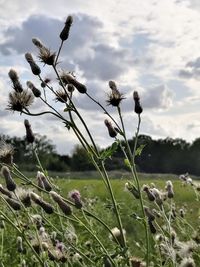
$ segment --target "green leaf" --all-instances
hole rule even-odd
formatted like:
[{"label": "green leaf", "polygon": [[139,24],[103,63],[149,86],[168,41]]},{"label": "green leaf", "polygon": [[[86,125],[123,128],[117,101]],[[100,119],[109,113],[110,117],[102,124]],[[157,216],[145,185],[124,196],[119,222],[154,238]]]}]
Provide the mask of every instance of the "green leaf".
[{"label": "green leaf", "polygon": [[118,148],[119,144],[118,142],[115,142],[111,145],[112,146],[106,149],[101,153],[100,158],[102,160],[104,160],[108,158],[111,158],[114,153],[115,153]]}]

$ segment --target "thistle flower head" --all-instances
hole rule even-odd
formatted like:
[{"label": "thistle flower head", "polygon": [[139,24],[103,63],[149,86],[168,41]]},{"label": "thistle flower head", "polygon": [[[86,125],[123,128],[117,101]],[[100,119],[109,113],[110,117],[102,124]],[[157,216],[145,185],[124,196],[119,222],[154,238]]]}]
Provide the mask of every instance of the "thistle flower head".
[{"label": "thistle flower head", "polygon": [[7,197],[5,197],[6,202],[8,203],[11,208],[12,206],[12,209],[16,210],[20,210],[21,208],[21,206],[19,202],[11,198]]},{"label": "thistle flower head", "polygon": [[7,189],[10,191],[14,191],[16,188],[16,184],[13,179],[10,172],[9,168],[7,166],[3,166],[1,169],[2,176],[4,177],[6,184]]},{"label": "thistle flower head", "polygon": [[37,88],[35,86],[31,81],[27,81],[27,83],[26,83],[28,88],[31,89],[32,92],[35,97],[40,97],[41,95],[41,91]]},{"label": "thistle flower head", "polygon": [[[113,240],[113,236],[114,236],[121,246],[123,243],[123,239],[122,235],[120,231],[117,227],[113,227],[115,228],[111,229],[112,235],[110,233],[109,238]],[[126,233],[125,229],[122,229],[124,237],[126,234]]]},{"label": "thistle flower head", "polygon": [[56,101],[58,101],[62,103],[66,103],[68,99],[68,95],[67,94],[63,89],[60,89],[56,91]]},{"label": "thistle flower head", "polygon": [[32,53],[27,53],[26,52],[25,57],[31,68],[33,74],[35,75],[39,75],[41,72],[40,68],[35,62],[31,54]]},{"label": "thistle flower head", "polygon": [[69,15],[66,20],[65,25],[63,29],[60,34],[60,39],[63,41],[67,40],[69,36],[69,32],[72,24],[73,22],[73,17]]},{"label": "thistle flower head", "polygon": [[30,207],[31,205],[31,199],[30,195],[31,191],[26,189],[24,189],[20,187],[18,187],[15,193],[16,193],[16,194],[22,203],[23,203],[25,207]]},{"label": "thistle flower head", "polygon": [[49,182],[43,172],[38,171],[37,173],[37,177],[38,181],[41,180],[43,188],[47,191],[48,191],[48,192],[52,190],[52,188]]},{"label": "thistle flower head", "polygon": [[150,186],[144,185],[143,186],[143,191],[146,192],[147,196],[149,200],[150,201],[154,201],[155,199],[155,197],[152,191],[149,187]]},{"label": "thistle flower head", "polygon": [[32,38],[32,41],[35,46],[39,49],[45,47],[41,41],[37,38]]},{"label": "thistle flower head", "polygon": [[75,207],[79,209],[82,208],[83,204],[82,204],[80,192],[77,190],[74,190],[70,191],[68,195],[69,197],[70,198],[74,201],[75,205]]},{"label": "thistle flower head", "polygon": [[72,210],[70,206],[65,202],[64,201],[60,195],[53,191],[50,191],[50,194],[52,198],[58,205],[64,214],[69,216],[70,215],[72,214]]},{"label": "thistle flower head", "polygon": [[33,103],[34,99],[33,94],[28,91],[24,91],[20,93],[18,92],[13,92],[9,94],[9,100],[7,109],[9,110],[22,112],[22,110],[27,108]]},{"label": "thistle flower head", "polygon": [[48,214],[52,214],[54,211],[53,207],[48,203],[45,201],[39,196],[36,193],[32,192],[30,194],[31,199],[38,205]]},{"label": "thistle flower head", "polygon": [[26,139],[28,143],[33,143],[35,139],[35,137],[32,131],[31,126],[28,120],[26,119],[25,118],[24,123],[26,131]]},{"label": "thistle flower head", "polygon": [[134,109],[137,114],[141,114],[143,110],[140,103],[140,99],[139,95],[137,91],[134,91],[133,93],[133,97],[135,104],[135,109]]},{"label": "thistle flower head", "polygon": [[11,164],[13,163],[13,159],[14,149],[12,145],[7,143],[3,140],[1,141],[0,142],[0,161],[3,163],[7,164]]},{"label": "thistle flower head", "polygon": [[171,181],[170,180],[166,182],[166,188],[165,186],[166,189],[168,198],[173,198],[174,196],[173,185]]},{"label": "thistle flower head", "polygon": [[9,78],[10,78],[13,85],[13,89],[17,92],[19,93],[23,92],[23,88],[19,80],[19,78],[17,73],[14,69],[10,69],[9,73],[8,74]]},{"label": "thistle flower head", "polygon": [[43,82],[42,80],[41,87],[44,88],[48,85],[47,84],[51,81],[49,78],[45,78]]},{"label": "thistle flower head", "polygon": [[104,122],[108,130],[110,137],[114,138],[115,137],[117,136],[117,133],[116,129],[112,126],[111,122],[106,119],[105,121],[104,119]]},{"label": "thistle flower head", "polygon": [[39,54],[38,56],[42,63],[43,62],[45,64],[50,65],[54,65],[56,54],[56,53],[51,51],[51,50],[45,47],[43,47],[39,49]]},{"label": "thistle flower head", "polygon": [[123,95],[119,92],[116,85],[114,81],[109,81],[109,85],[112,91],[109,95],[108,93],[108,98],[107,102],[108,104],[116,107],[119,106],[120,102],[124,99]]}]

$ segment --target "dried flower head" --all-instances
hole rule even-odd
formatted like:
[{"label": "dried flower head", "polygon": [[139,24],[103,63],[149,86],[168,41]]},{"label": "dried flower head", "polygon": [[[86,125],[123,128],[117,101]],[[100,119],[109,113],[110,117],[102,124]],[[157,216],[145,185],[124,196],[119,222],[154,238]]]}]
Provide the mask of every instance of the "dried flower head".
[{"label": "dried flower head", "polygon": [[32,41],[35,46],[39,49],[45,47],[41,41],[37,38],[32,38]]},{"label": "dried flower head", "polygon": [[149,221],[154,221],[155,220],[155,216],[154,215],[150,210],[148,207],[144,207],[145,214],[147,217]]},{"label": "dried flower head", "polygon": [[174,196],[173,185],[171,181],[170,180],[166,182],[166,186],[167,194],[168,198],[173,198]]},{"label": "dried flower head", "polygon": [[68,95],[67,94],[63,89],[60,89],[56,91],[56,101],[58,101],[62,103],[66,103],[68,99]]},{"label": "dried flower head", "polygon": [[74,190],[70,191],[68,195],[69,195],[69,199],[70,197],[74,202],[76,208],[81,209],[83,205],[81,200],[81,196],[79,191],[77,190]]},{"label": "dried flower head", "polygon": [[66,20],[65,25],[63,29],[60,34],[60,39],[63,41],[67,40],[69,36],[69,32],[72,24],[73,22],[73,17],[69,15]]},{"label": "dried flower head", "polygon": [[31,191],[20,187],[18,187],[15,193],[16,193],[17,196],[24,205],[26,207],[30,207],[31,205],[31,199],[30,195]]},{"label": "dried flower head", "polygon": [[63,71],[60,75],[60,77],[64,85],[66,85],[70,84],[74,86],[79,92],[83,94],[87,92],[87,87],[81,83],[77,81],[72,73]]},{"label": "dried flower head", "polygon": [[196,265],[194,261],[195,260],[190,257],[186,257],[184,258],[183,259],[180,264],[180,267],[196,267]]},{"label": "dried flower head", "polygon": [[107,104],[108,102],[108,104],[116,107],[119,106],[120,102],[124,99],[123,95],[119,92],[116,85],[114,81],[109,81],[109,85],[112,91],[108,96]]},{"label": "dried flower head", "polygon": [[53,191],[51,191],[50,194],[52,198],[58,205],[62,211],[65,215],[70,215],[72,214],[72,210],[70,206],[65,202],[64,201],[60,195]]},{"label": "dried flower head", "polygon": [[24,91],[20,93],[18,92],[13,92],[9,94],[9,100],[7,109],[9,110],[22,112],[22,110],[27,108],[33,103],[34,99],[33,94],[28,91]]},{"label": "dried flower head", "polygon": [[51,51],[51,50],[45,47],[43,47],[39,49],[39,54],[38,56],[42,63],[43,62],[45,64],[50,65],[54,65],[56,54],[56,53]]},{"label": "dried flower head", "polygon": [[48,192],[52,190],[52,187],[49,182],[47,178],[44,174],[43,172],[38,171],[37,174],[37,178],[39,182],[39,179],[42,183],[42,186],[39,187],[41,187],[47,191],[48,191]]},{"label": "dried flower head", "polygon": [[31,54],[32,53],[27,53],[26,52],[25,57],[31,68],[33,74],[36,75],[40,75],[41,71],[40,68],[35,62]]},{"label": "dried flower head", "polygon": [[35,139],[35,137],[32,131],[31,126],[28,120],[26,119],[25,118],[24,123],[26,131],[26,139],[28,143],[33,143]]},{"label": "dried flower head", "polygon": [[155,196],[152,191],[149,187],[150,186],[144,185],[143,186],[143,191],[146,192],[147,196],[149,200],[150,201],[154,201],[155,200]]},{"label": "dried flower head", "polygon": [[14,149],[12,145],[7,143],[3,140],[1,141],[0,142],[0,161],[3,163],[7,164],[11,164],[13,163],[13,159]]},{"label": "dried flower head", "polygon": [[52,206],[41,198],[41,197],[36,194],[37,193],[31,192],[30,195],[31,199],[45,211],[46,213],[51,214],[55,211],[54,210]]},{"label": "dried flower head", "polygon": [[10,191],[14,191],[16,188],[16,184],[13,179],[10,172],[9,168],[7,166],[3,166],[1,169],[2,176],[4,177],[6,184],[7,189]]},{"label": "dried flower head", "polygon": [[140,99],[137,91],[134,91],[133,96],[133,97],[135,104],[135,111],[137,114],[141,114],[143,110],[140,103]]},{"label": "dried flower head", "polygon": [[16,92],[21,93],[23,90],[23,88],[19,80],[18,74],[17,73],[14,69],[10,69],[9,73],[8,74],[10,79],[11,79],[13,86],[13,88]]},{"label": "dried flower head", "polygon": [[[121,246],[123,243],[123,239],[122,235],[120,231],[117,227],[113,227],[115,228],[111,229],[112,235],[110,233],[109,238],[113,240],[113,236],[115,236],[116,239]],[[126,233],[125,229],[121,229],[123,230],[123,234],[125,237]]]},{"label": "dried flower head", "polygon": [[114,138],[115,137],[117,136],[117,132],[115,128],[112,126],[111,122],[106,119],[104,122],[108,130],[110,137]]},{"label": "dried flower head", "polygon": [[35,97],[40,97],[41,95],[41,91],[37,88],[35,86],[31,81],[27,81],[27,83],[26,83],[28,88],[31,89],[32,92]]}]

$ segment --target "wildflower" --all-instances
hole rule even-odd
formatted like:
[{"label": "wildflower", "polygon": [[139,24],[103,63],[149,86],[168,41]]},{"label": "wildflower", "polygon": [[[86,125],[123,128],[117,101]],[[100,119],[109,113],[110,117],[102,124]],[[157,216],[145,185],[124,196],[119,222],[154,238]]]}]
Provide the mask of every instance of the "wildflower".
[{"label": "wildflower", "polygon": [[166,187],[167,193],[168,198],[173,198],[174,196],[173,185],[171,181],[167,181],[166,183]]},{"label": "wildflower", "polygon": [[12,195],[8,190],[4,189],[2,185],[0,183],[0,192],[10,198],[12,197]]},{"label": "wildflower", "polygon": [[28,143],[33,143],[35,139],[34,135],[32,131],[31,126],[28,120],[26,119],[25,118],[24,123],[26,131],[26,139]]},{"label": "wildflower", "polygon": [[60,39],[63,41],[67,40],[69,36],[69,32],[72,24],[73,22],[73,18],[72,16],[68,16],[66,20],[65,25],[63,29],[60,34]]},{"label": "wildflower", "polygon": [[117,136],[117,132],[115,128],[112,126],[111,122],[110,122],[106,119],[104,122],[108,130],[110,137],[114,138],[115,137]]},{"label": "wildflower", "polygon": [[42,80],[41,87],[44,88],[45,88],[47,84],[51,81],[49,78],[46,78],[43,82]]},{"label": "wildflower", "polygon": [[18,74],[17,73],[14,69],[10,69],[9,74],[8,72],[9,77],[11,80],[13,85],[13,89],[18,93],[24,92],[23,91],[23,89],[21,84],[19,80]]},{"label": "wildflower", "polygon": [[[112,235],[110,233],[109,238],[113,239],[113,235],[121,246],[122,244],[123,246],[123,239],[122,235],[120,231],[117,227],[113,227],[115,228],[111,229]],[[122,229],[124,237],[126,234],[126,233],[125,229]]]},{"label": "wildflower", "polygon": [[143,191],[146,192],[147,196],[150,201],[154,201],[155,200],[155,196],[150,188],[146,185],[143,186]]},{"label": "wildflower", "polygon": [[52,206],[48,203],[46,202],[40,197],[36,194],[32,192],[30,194],[32,200],[43,209],[46,213],[51,214],[55,211],[54,210]]},{"label": "wildflower", "polygon": [[160,206],[162,206],[163,202],[161,195],[161,192],[156,188],[152,188],[151,190],[153,194],[155,197],[155,202]]},{"label": "wildflower", "polygon": [[140,103],[140,98],[137,91],[134,91],[133,96],[133,97],[135,104],[135,111],[137,114],[141,114],[143,110]]},{"label": "wildflower", "polygon": [[110,105],[115,106],[119,106],[120,102],[124,99],[123,95],[119,92],[116,85],[114,81],[109,81],[109,87],[110,87],[112,91],[108,96],[107,104],[108,103]]},{"label": "wildflower", "polygon": [[42,183],[42,186],[41,187],[45,189],[45,190],[49,192],[50,190],[51,192],[52,188],[49,182],[43,172],[38,171],[37,174],[37,178],[39,182],[39,179]]},{"label": "wildflower", "polygon": [[126,182],[128,183],[125,183],[125,190],[127,190],[131,193],[132,193],[135,198],[138,199],[139,199],[139,193],[135,186],[131,183],[130,182]]},{"label": "wildflower", "polygon": [[65,202],[64,201],[61,197],[60,195],[53,191],[50,191],[50,194],[53,199],[58,205],[65,215],[70,215],[72,214],[72,210],[70,206]]},{"label": "wildflower", "polygon": [[24,251],[22,240],[22,239],[19,235],[17,238],[17,250],[20,254],[21,253]]},{"label": "wildflower", "polygon": [[82,93],[83,94],[87,92],[87,87],[81,83],[76,80],[74,76],[70,73],[63,72],[60,76],[60,77],[62,81],[65,85],[70,84],[71,84],[80,92],[78,93]]},{"label": "wildflower", "polygon": [[41,95],[41,91],[37,88],[35,86],[32,82],[28,81],[26,82],[28,83],[26,83],[29,89],[30,88],[31,89],[34,96],[36,97],[40,97]]},{"label": "wildflower", "polygon": [[196,267],[196,265],[194,261],[191,257],[187,258],[189,257],[185,257],[185,259],[184,257],[180,264],[180,267]]},{"label": "wildflower", "polygon": [[62,103],[66,103],[68,99],[68,96],[66,92],[62,89],[58,90],[56,92],[56,100]]},{"label": "wildflower", "polygon": [[31,54],[32,53],[27,53],[26,52],[25,57],[27,61],[30,65],[32,72],[34,75],[40,75],[41,71],[40,68],[35,62]]},{"label": "wildflower", "polygon": [[9,94],[9,99],[8,108],[6,109],[10,110],[22,112],[23,109],[27,109],[27,107],[28,107],[32,104],[34,99],[33,94],[28,91],[24,91],[20,93],[18,92],[14,92]]},{"label": "wildflower", "polygon": [[7,166],[3,166],[1,169],[2,176],[5,178],[6,186],[9,191],[14,191],[16,188],[16,184],[13,179],[10,172],[9,168]]},{"label": "wildflower", "polygon": [[15,210],[20,210],[21,208],[21,206],[19,202],[11,198],[9,198],[5,197],[6,202],[8,203],[10,207],[11,207]]},{"label": "wildflower", "polygon": [[69,192],[68,196],[69,194],[69,196],[74,202],[76,208],[81,209],[83,205],[81,200],[81,196],[79,191],[78,190],[74,190],[70,192]]},{"label": "wildflower", "polygon": [[55,52],[51,52],[50,49],[49,49],[45,46],[42,43],[39,39],[35,38],[33,38],[32,41],[35,46],[39,49],[39,56],[38,56],[42,63],[43,62],[45,64],[50,65],[54,65],[56,54]]},{"label": "wildflower", "polygon": [[0,140],[0,160],[2,163],[9,164],[13,164],[13,159],[14,149],[12,145],[7,143],[6,142],[2,140],[1,142]]}]

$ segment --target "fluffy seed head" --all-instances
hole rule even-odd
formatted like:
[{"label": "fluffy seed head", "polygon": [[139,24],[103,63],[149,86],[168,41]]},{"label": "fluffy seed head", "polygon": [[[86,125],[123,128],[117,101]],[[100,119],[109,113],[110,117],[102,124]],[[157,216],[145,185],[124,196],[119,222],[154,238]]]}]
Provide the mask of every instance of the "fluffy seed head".
[{"label": "fluffy seed head", "polygon": [[116,85],[114,81],[109,81],[109,87],[110,87],[112,91],[108,96],[107,104],[108,102],[108,104],[116,107],[119,106],[120,102],[124,99],[123,95],[119,92]]},{"label": "fluffy seed head", "polygon": [[68,99],[68,95],[66,93],[63,89],[60,89],[56,91],[56,101],[58,101],[62,103],[66,103]]},{"label": "fluffy seed head", "polygon": [[166,186],[167,194],[168,198],[173,198],[174,196],[173,185],[171,181],[170,180],[166,182]]},{"label": "fluffy seed head", "polygon": [[17,73],[14,69],[10,69],[9,73],[8,74],[9,78],[10,78],[13,85],[13,89],[17,92],[19,93],[23,92],[23,88],[19,80],[19,78]]},{"label": "fluffy seed head", "polygon": [[9,98],[8,105],[7,109],[9,110],[21,112],[24,108],[27,108],[33,103],[34,99],[33,94],[28,91],[24,91],[20,93],[18,92],[13,92],[9,94]]},{"label": "fluffy seed head", "polygon": [[12,145],[7,143],[3,140],[1,141],[0,142],[0,161],[3,163],[7,164],[11,164],[13,163],[13,159],[14,149]]},{"label": "fluffy seed head", "polygon": [[[113,227],[115,228],[111,229],[111,231],[113,235],[112,237],[111,233],[109,236],[112,240],[114,235],[115,237],[121,246],[123,243],[123,239],[120,231],[117,227]],[[124,228],[123,230],[123,234],[126,235],[126,232]]]}]

